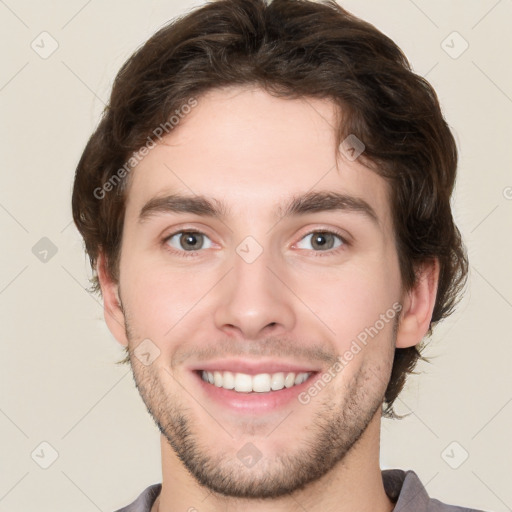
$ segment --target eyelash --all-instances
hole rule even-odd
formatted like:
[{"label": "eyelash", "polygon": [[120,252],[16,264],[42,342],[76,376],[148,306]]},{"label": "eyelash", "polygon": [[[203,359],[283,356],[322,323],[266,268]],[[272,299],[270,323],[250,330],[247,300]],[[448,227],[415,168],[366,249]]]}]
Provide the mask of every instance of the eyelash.
[{"label": "eyelash", "polygon": [[[348,246],[350,246],[350,244],[342,234],[335,230],[328,230],[317,229],[309,231],[302,236],[299,241],[312,234],[317,233],[330,234],[334,235],[340,239],[342,243],[342,245],[334,249],[330,249],[326,251],[313,251],[315,257],[324,257],[322,256],[337,254]],[[178,251],[171,248],[167,242],[174,236],[178,234],[191,233],[203,235],[209,237],[206,233],[196,229],[182,229],[174,232],[166,236],[162,241],[162,243],[166,249],[172,254],[182,257],[190,257],[195,256],[202,250],[196,251]]]}]

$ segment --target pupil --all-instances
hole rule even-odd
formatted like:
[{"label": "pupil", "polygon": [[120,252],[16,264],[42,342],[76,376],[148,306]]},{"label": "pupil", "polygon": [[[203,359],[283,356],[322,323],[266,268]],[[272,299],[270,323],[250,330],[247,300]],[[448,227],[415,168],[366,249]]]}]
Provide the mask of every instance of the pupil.
[{"label": "pupil", "polygon": [[322,235],[318,235],[316,238],[316,243],[320,245],[324,245],[326,243],[325,241],[325,237]]},{"label": "pupil", "polygon": [[[181,245],[183,249],[190,249],[192,245],[193,246],[198,245],[198,241],[200,242],[202,234],[201,236],[198,232],[198,234],[192,234],[188,233],[183,236],[181,240]],[[193,250],[196,247],[192,247]]]},{"label": "pupil", "polygon": [[[313,237],[314,246],[315,245],[321,248],[331,248],[333,244],[332,237],[333,236],[327,233],[320,233]],[[327,237],[331,237],[330,239]]]}]

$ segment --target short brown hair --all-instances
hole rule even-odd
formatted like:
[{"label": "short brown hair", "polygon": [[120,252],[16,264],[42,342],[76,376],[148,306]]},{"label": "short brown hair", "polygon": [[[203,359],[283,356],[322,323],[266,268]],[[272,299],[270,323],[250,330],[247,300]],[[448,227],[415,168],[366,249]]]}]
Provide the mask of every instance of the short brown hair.
[{"label": "short brown hair", "polygon": [[[453,136],[443,117],[435,91],[425,79],[413,72],[405,56],[393,41],[370,24],[351,15],[332,0],[317,2],[306,0],[216,0],[198,8],[163,27],[129,58],[116,77],[109,102],[97,128],[90,138],[77,166],[72,199],[73,219],[82,235],[94,272],[100,250],[106,256],[107,273],[117,283],[121,240],[124,219],[126,178],[103,200],[95,191],[117,175],[131,155],[144,145],[157,126],[165,124],[173,114],[192,97],[223,86],[255,85],[278,97],[294,98],[309,97],[332,100],[344,113],[336,132],[338,146],[350,133],[365,143],[364,162],[390,183],[392,213],[404,289],[410,289],[416,283],[416,272],[421,264],[436,259],[440,262],[440,275],[436,301],[429,329],[429,335],[434,324],[451,313],[465,283],[468,263],[459,232],[453,221],[450,200],[456,178],[457,150]],[[403,387],[408,373],[412,373],[424,346],[396,349],[391,377],[385,396],[385,417],[396,417],[392,405]],[[92,280],[94,291],[101,293],[96,272]]]}]

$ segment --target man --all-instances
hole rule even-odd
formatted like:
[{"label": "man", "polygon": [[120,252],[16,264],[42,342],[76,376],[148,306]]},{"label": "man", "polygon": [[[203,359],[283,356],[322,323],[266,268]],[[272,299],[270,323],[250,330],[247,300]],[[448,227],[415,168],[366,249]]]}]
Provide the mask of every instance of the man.
[{"label": "man", "polygon": [[419,345],[435,324],[451,312],[467,275],[467,259],[449,207],[458,162],[455,143],[430,84],[413,73],[398,47],[374,27],[354,17],[332,2],[316,3],[303,0],[219,0],[198,8],[159,31],[124,64],[115,81],[109,104],[77,167],[73,196],[73,213],[95,272],[93,285],[103,295],[107,326],[126,351],[138,389],[161,434],[163,482],[147,488],[124,512],[252,510],[257,511],[387,511],[468,510],[431,500],[414,471],[379,469],[380,424],[382,415],[394,418],[393,404],[420,355]]}]

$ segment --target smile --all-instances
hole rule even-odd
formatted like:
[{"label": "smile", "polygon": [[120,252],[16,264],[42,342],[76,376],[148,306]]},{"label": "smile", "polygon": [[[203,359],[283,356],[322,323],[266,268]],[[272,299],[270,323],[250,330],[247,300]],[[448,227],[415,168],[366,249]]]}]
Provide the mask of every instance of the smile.
[{"label": "smile", "polygon": [[202,380],[217,387],[235,391],[241,393],[249,393],[254,392],[259,393],[263,393],[282,390],[284,388],[290,388],[303,383],[311,376],[312,372],[305,372],[297,373],[293,372],[261,373],[253,375],[242,373],[236,373],[228,371],[206,371],[204,370],[200,372]]}]

